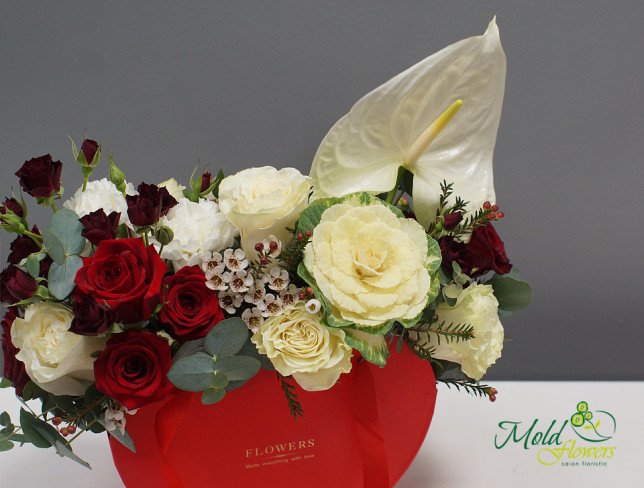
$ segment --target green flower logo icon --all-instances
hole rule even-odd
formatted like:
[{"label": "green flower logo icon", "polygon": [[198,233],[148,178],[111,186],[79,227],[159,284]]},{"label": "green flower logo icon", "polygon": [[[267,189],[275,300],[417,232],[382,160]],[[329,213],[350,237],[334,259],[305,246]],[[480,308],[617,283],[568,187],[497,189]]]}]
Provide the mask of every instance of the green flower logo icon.
[{"label": "green flower logo icon", "polygon": [[582,439],[591,442],[602,442],[612,438],[616,429],[616,421],[614,416],[608,412],[601,410],[591,411],[587,402],[582,401],[577,404],[576,412],[570,417],[570,421],[576,434]]}]

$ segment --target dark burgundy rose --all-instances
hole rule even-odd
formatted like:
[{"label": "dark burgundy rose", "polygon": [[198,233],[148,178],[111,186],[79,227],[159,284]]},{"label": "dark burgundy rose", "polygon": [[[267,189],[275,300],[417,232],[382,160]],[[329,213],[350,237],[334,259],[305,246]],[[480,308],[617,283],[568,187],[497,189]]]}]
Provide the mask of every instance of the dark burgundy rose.
[{"label": "dark burgundy rose", "polygon": [[501,275],[509,273],[512,268],[512,266],[506,254],[504,244],[490,222],[485,225],[477,228],[473,232],[470,241],[467,245],[467,250],[474,272],[471,276],[475,277],[491,270]]},{"label": "dark burgundy rose", "polygon": [[150,331],[142,330],[130,330],[112,336],[94,364],[96,388],[110,397],[121,403],[128,409],[136,409],[167,397],[175,389],[166,376],[172,366],[171,349],[167,341]]},{"label": "dark burgundy rose", "polygon": [[159,313],[159,320],[174,339],[185,340],[193,340],[205,337],[212,328],[225,317],[220,307],[217,293],[207,287],[205,274],[199,266],[185,266],[173,275],[164,278],[162,288],[162,307]]},{"label": "dark burgundy rose", "polygon": [[178,203],[176,199],[170,195],[166,188],[144,183],[141,183],[138,188],[138,195],[127,195],[126,199],[128,207],[128,216],[133,224],[139,226],[147,226],[152,225],[158,221],[161,217],[166,215],[170,209]]},{"label": "dark burgundy rose", "polygon": [[[10,251],[7,261],[12,264],[18,265],[23,259],[27,258],[30,254],[38,252],[41,250],[40,246],[30,237],[23,235],[14,239],[10,245]],[[34,226],[32,232],[39,234],[38,229]]]},{"label": "dark burgundy rose", "polygon": [[467,252],[466,245],[452,236],[443,236],[438,241],[441,250],[442,258],[442,267],[450,274],[452,270],[452,263],[456,261],[464,274],[470,275],[472,271],[472,266],[471,261]]},{"label": "dark burgundy rose", "polygon": [[84,216],[79,219],[83,227],[82,236],[86,238],[90,243],[96,246],[103,240],[112,239],[116,238],[117,234],[120,217],[120,212],[112,212],[107,216],[102,208]]},{"label": "dark burgundy rose", "polygon": [[98,304],[91,295],[78,295],[74,297],[73,310],[74,318],[70,327],[70,331],[80,335],[91,336],[95,336],[105,332],[116,322],[116,315],[114,311],[107,306]]},{"label": "dark burgundy rose", "polygon": [[1,329],[1,334],[2,350],[4,357],[3,377],[10,381],[15,389],[17,394],[22,396],[24,387],[30,379],[26,372],[24,363],[15,357],[18,351],[13,344],[11,338],[11,328],[17,316],[15,307],[9,307],[0,325]]},{"label": "dark burgundy rose", "polygon": [[60,190],[60,183],[62,168],[62,163],[59,161],[53,161],[52,156],[48,154],[43,156],[26,161],[19,170],[15,173],[23,190],[33,197],[40,198],[46,198]]},{"label": "dark burgundy rose", "polygon": [[204,192],[210,187],[211,183],[211,179],[212,177],[210,172],[205,172],[202,174],[201,183],[201,188],[200,192],[202,193]]},{"label": "dark burgundy rose", "polygon": [[24,210],[20,203],[17,199],[13,198],[5,198],[4,203],[0,207],[0,214],[5,214],[9,211],[13,213],[20,218],[24,218]]},{"label": "dark burgundy rose", "polygon": [[444,216],[443,227],[447,230],[453,230],[463,219],[462,214],[458,212],[454,212]]},{"label": "dark burgundy rose", "polygon": [[97,151],[98,151],[99,145],[96,141],[89,139],[85,139],[81,145],[80,151],[84,154],[87,163],[89,166],[92,162]]},{"label": "dark burgundy rose", "polygon": [[11,304],[30,298],[34,295],[37,287],[37,283],[31,276],[12,264],[0,273],[0,301]]}]

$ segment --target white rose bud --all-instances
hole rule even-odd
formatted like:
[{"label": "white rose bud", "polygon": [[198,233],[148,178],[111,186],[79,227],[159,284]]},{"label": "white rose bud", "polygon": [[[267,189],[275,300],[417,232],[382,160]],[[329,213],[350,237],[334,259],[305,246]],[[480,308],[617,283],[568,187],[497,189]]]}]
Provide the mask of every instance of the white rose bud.
[{"label": "white rose bud", "polygon": [[244,170],[223,179],[219,188],[219,203],[222,212],[240,232],[242,249],[251,260],[258,261],[258,255],[254,247],[272,234],[285,245],[291,241],[291,235],[285,228],[292,228],[307,205],[310,191],[309,179],[293,168],[277,169],[267,166]]},{"label": "white rose bud", "polygon": [[178,183],[174,177],[169,179],[162,182],[157,185],[159,187],[165,187],[169,194],[173,197],[178,201],[179,199],[184,198],[183,190],[187,188],[186,187]]},{"label": "white rose bud", "polygon": [[11,329],[11,339],[16,348],[20,350],[16,357],[25,364],[26,371],[31,380],[41,388],[55,395],[69,395],[76,396],[84,394],[86,388],[94,382],[94,359],[90,354],[104,349],[107,338],[82,336],[69,332],[73,317],[72,312],[60,304],[41,302],[27,306],[24,319],[16,318]]},{"label": "white rose bud", "polygon": [[318,315],[309,313],[304,304],[299,303],[280,314],[267,319],[251,339],[256,345],[260,353],[268,356],[277,371],[284,376],[292,375],[298,384],[307,391],[318,391],[330,389],[337,381],[342,373],[348,373],[351,369],[352,349],[344,342],[345,332],[338,328],[330,328],[321,324]]},{"label": "white rose bud", "polygon": [[474,327],[474,338],[468,341],[454,342],[447,344],[444,340],[439,343],[435,337],[431,336],[431,345],[435,346],[436,352],[432,355],[438,359],[442,359],[461,364],[463,372],[468,376],[476,380],[480,380],[489,368],[501,355],[504,337],[504,330],[498,316],[498,302],[490,285],[482,285],[474,283],[461,292],[457,299],[456,304],[452,307],[445,303],[441,303],[436,310],[438,323],[453,324],[468,324]]}]

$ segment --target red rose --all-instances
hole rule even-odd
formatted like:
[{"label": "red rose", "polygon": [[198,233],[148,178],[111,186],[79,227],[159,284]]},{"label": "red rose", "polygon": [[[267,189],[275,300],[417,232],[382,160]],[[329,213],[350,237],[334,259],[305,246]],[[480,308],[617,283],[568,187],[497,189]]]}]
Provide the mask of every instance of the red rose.
[{"label": "red rose", "polygon": [[[31,254],[41,251],[41,247],[30,237],[23,235],[15,238],[10,245],[10,253],[7,259],[9,263],[17,265]],[[32,230],[33,234],[41,235],[38,229],[35,225]]]},{"label": "red rose", "polygon": [[74,297],[73,310],[74,317],[71,325],[69,331],[79,335],[94,336],[101,334],[107,331],[109,327],[115,323],[116,315],[114,311],[106,306],[97,304],[92,295],[82,295]]},{"label": "red rose", "polygon": [[120,216],[120,212],[112,212],[107,216],[102,208],[84,216],[79,219],[83,227],[81,234],[92,244],[96,246],[102,241],[116,238],[119,224]]},{"label": "red rose", "polygon": [[472,274],[472,266],[470,258],[467,252],[466,244],[449,235],[447,235],[440,238],[438,241],[441,251],[442,257],[442,265],[450,277],[453,268],[452,264],[455,260],[460,267],[462,272],[468,275]]},{"label": "red rose", "polygon": [[151,245],[146,248],[141,238],[131,238],[127,239],[105,240],[100,242],[94,255],[83,259],[83,266],[76,275],[75,282],[79,293],[91,295],[97,303],[103,304],[114,311],[119,322],[132,323],[146,320],[159,302],[162,278],[168,268]]},{"label": "red rose", "polygon": [[163,306],[159,313],[159,320],[173,337],[180,340],[193,340],[205,337],[210,330],[220,321],[224,318],[223,312],[220,307],[217,293],[206,286],[206,277],[199,266],[182,267],[176,274],[163,279]]},{"label": "red rose", "polygon": [[83,154],[88,165],[91,165],[100,145],[96,141],[88,139],[86,139],[82,142],[80,150]]},{"label": "red rose", "polygon": [[172,366],[171,355],[171,349],[167,341],[161,338],[152,332],[143,330],[131,330],[112,336],[94,364],[96,388],[100,391],[124,405],[129,410],[139,408],[147,404],[163,399],[174,388],[166,376]]},{"label": "red rose", "polygon": [[37,198],[45,198],[49,197],[54,193],[60,190],[60,181],[62,169],[62,163],[59,161],[53,161],[52,156],[48,154],[37,158],[33,158],[25,162],[21,168],[15,173],[19,180],[21,187],[30,195]]},{"label": "red rose", "polygon": [[11,327],[17,315],[15,308],[11,307],[7,311],[1,323],[1,334],[2,350],[4,357],[4,361],[3,376],[11,382],[18,395],[22,396],[24,387],[30,379],[26,372],[24,363],[14,357],[18,351],[13,344],[11,338]]},{"label": "red rose", "polygon": [[20,218],[25,218],[25,213],[24,209],[19,201],[14,198],[5,198],[4,203],[0,207],[0,214],[6,214],[10,211]]},{"label": "red rose", "polygon": [[485,225],[477,228],[473,231],[470,241],[467,245],[467,252],[471,260],[472,266],[475,270],[472,276],[479,276],[491,270],[501,275],[509,273],[512,267],[508,258],[502,240],[490,222]]},{"label": "red rose", "polygon": [[0,301],[11,304],[30,298],[35,294],[37,288],[37,284],[34,278],[11,263],[0,275]]},{"label": "red rose", "polygon": [[137,189],[138,195],[127,195],[126,200],[128,208],[128,216],[133,224],[139,226],[148,226],[157,222],[161,217],[166,215],[172,207],[178,204],[176,199],[170,195],[166,188],[144,183],[141,183]]}]

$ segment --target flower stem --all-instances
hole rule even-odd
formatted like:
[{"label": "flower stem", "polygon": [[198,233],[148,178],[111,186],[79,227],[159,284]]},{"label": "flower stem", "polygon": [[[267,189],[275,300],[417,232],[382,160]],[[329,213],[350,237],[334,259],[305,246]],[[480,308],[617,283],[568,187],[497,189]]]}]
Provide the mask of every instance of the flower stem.
[{"label": "flower stem", "polygon": [[405,168],[401,166],[398,170],[396,181],[394,186],[388,193],[386,199],[386,203],[393,204],[404,174],[405,172]]}]

